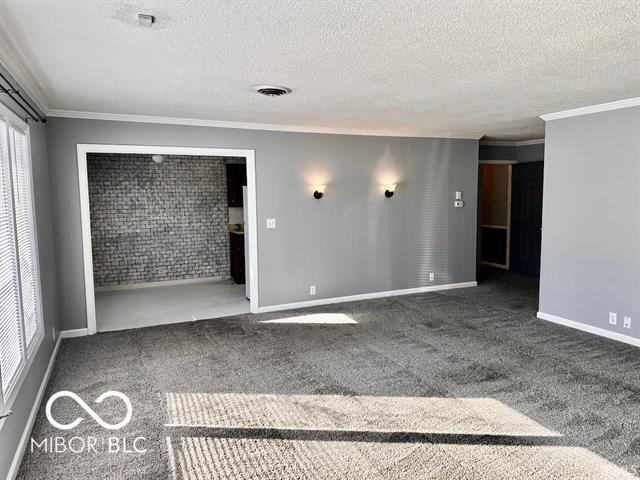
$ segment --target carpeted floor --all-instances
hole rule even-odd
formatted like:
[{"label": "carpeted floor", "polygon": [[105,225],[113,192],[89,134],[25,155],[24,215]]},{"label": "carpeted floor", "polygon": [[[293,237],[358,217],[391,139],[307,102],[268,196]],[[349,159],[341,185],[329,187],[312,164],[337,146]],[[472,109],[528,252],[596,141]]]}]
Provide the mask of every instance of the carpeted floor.
[{"label": "carpeted floor", "polygon": [[[494,272],[477,288],[381,299],[254,316],[247,315],[176,325],[171,325],[64,340],[44,400],[60,390],[74,391],[106,422],[117,424],[127,412],[121,399],[109,398],[98,404],[94,400],[105,391],[116,390],[129,396],[134,411],[130,423],[120,430],[106,430],[70,398],[61,398],[52,405],[52,416],[63,425],[81,416],[84,420],[72,430],[57,430],[48,423],[43,404],[32,435],[41,446],[26,454],[19,475],[19,479],[300,479],[404,479],[637,478],[640,471],[640,349],[535,319],[538,286],[534,279],[514,274]],[[42,441],[57,436],[78,452],[45,452]],[[121,451],[142,435],[146,453]],[[121,452],[112,454],[100,443],[114,436]],[[81,446],[96,437],[96,451]]]}]

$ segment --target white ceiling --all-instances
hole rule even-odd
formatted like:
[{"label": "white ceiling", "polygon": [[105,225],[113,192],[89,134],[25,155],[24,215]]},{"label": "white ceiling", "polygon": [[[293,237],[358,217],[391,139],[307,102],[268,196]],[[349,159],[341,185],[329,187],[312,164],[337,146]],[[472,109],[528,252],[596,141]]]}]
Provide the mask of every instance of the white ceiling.
[{"label": "white ceiling", "polygon": [[[362,0],[148,1],[48,0],[14,1],[0,0],[0,27],[4,32],[0,55],[51,109],[322,127],[380,130],[393,134],[418,133],[486,134],[489,139],[518,140],[543,137],[544,125],[537,115],[573,108],[640,96],[640,0],[605,0],[462,0],[418,1]],[[266,83],[283,84],[293,89],[292,95],[269,99],[253,92],[251,86]],[[137,12],[154,14],[158,21],[151,29],[137,26]]]}]

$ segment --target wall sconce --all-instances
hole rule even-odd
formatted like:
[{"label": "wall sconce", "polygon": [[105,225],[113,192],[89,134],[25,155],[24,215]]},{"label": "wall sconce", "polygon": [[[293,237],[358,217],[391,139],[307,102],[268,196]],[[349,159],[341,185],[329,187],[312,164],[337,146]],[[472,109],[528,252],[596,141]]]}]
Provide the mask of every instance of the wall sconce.
[{"label": "wall sconce", "polygon": [[384,193],[386,198],[389,198],[393,196],[396,188],[396,184],[388,184],[390,185],[385,185],[385,191]]},{"label": "wall sconce", "polygon": [[315,199],[321,199],[323,196],[326,186],[327,185],[316,185],[315,188],[314,194],[313,194]]}]

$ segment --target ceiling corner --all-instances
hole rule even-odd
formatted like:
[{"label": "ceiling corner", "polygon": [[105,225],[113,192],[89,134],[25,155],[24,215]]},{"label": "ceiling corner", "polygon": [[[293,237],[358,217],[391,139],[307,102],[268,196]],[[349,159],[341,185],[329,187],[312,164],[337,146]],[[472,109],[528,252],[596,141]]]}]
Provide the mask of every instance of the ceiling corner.
[{"label": "ceiling corner", "polygon": [[50,108],[41,87],[24,60],[24,57],[19,50],[4,21],[0,18],[0,64],[13,78],[13,79],[19,86],[30,98],[42,112],[46,116],[49,114]]}]

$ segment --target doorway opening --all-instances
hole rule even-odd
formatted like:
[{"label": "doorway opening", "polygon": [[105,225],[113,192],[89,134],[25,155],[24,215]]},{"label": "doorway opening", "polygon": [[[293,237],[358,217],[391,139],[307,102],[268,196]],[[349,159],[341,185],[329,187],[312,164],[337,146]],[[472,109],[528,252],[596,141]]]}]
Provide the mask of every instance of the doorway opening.
[{"label": "doorway opening", "polygon": [[78,145],[78,151],[88,333],[126,329],[214,318],[257,311],[257,252],[255,180],[255,159],[253,150],[102,145]]},{"label": "doorway opening", "polygon": [[[534,143],[524,142],[526,145],[492,145],[488,142],[481,146],[479,172],[478,248],[479,256],[478,277],[480,281],[497,270],[505,270],[519,273],[533,277],[539,277],[540,271],[542,228],[542,202],[543,196],[544,144],[541,140]],[[498,156],[499,160],[487,159],[486,156]],[[520,151],[526,147],[526,152]]]}]

